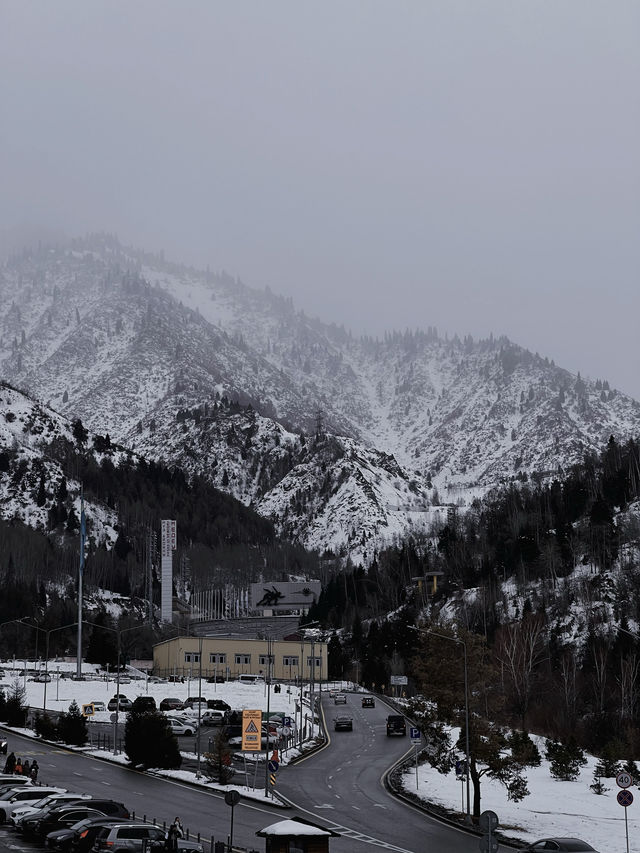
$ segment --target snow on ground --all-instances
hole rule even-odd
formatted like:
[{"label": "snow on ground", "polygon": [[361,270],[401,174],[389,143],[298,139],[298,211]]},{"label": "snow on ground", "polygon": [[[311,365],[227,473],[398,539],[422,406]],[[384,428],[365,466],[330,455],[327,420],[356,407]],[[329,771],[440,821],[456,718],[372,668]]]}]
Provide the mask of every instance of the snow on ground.
[{"label": "snow on ground", "polygon": [[[217,684],[208,682],[204,678],[199,685],[196,667],[193,678],[185,678],[184,682],[156,682],[149,679],[131,679],[121,676],[119,692],[133,701],[139,696],[152,696],[158,705],[164,697],[173,697],[184,701],[189,697],[201,695],[207,699],[222,699],[235,710],[252,709],[266,711],[268,703],[270,712],[294,717],[295,703],[300,693],[299,688],[285,684],[279,685],[282,691],[276,694],[273,683],[269,698],[267,694],[266,684],[243,684],[233,681]],[[67,711],[71,702],[75,700],[79,706],[100,700],[106,705],[116,692],[116,680],[112,674],[106,679],[97,675],[99,667],[83,663],[83,674],[86,678],[95,675],[91,680],[76,681],[63,675],[75,673],[75,663],[59,662],[50,662],[47,669],[52,678],[46,685],[46,709],[52,711]],[[45,684],[33,681],[32,676],[21,674],[25,667],[25,661],[18,660],[1,663],[5,676],[0,682],[6,691],[15,680],[26,690],[25,703],[36,708],[44,708]],[[45,671],[42,663],[26,661],[26,670]],[[95,716],[97,721],[109,721],[111,715],[107,712],[101,712]]]},{"label": "snow on ground", "polygon": [[[519,803],[508,801],[504,786],[483,776],[481,783],[481,811],[492,810],[499,816],[500,830],[507,837],[530,842],[547,837],[575,837],[585,840],[601,853],[626,853],[625,810],[615,799],[619,789],[614,779],[603,779],[607,792],[601,795],[595,794],[590,788],[597,759],[587,755],[588,763],[581,770],[579,777],[575,782],[558,781],[550,775],[548,762],[544,758],[544,738],[536,739],[543,763],[537,768],[527,768],[525,773],[531,794]],[[418,766],[418,784],[416,789],[415,765],[404,773],[402,778],[406,790],[429,802],[440,805],[450,810],[462,811],[462,796],[465,785],[456,779],[454,772],[444,776],[426,764]],[[640,836],[640,791],[633,785],[634,803],[626,810],[631,850],[637,850]],[[473,785],[470,794],[473,802]],[[452,735],[455,743],[456,730]]]}]

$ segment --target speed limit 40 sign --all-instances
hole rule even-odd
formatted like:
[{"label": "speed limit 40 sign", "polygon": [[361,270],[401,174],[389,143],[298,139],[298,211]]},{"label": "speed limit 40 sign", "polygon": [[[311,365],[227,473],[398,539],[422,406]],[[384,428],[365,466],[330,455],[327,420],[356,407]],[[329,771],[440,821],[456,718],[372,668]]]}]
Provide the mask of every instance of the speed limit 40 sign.
[{"label": "speed limit 40 sign", "polygon": [[633,783],[633,777],[629,773],[625,771],[620,771],[616,776],[616,782],[618,786],[624,789],[629,788]]}]

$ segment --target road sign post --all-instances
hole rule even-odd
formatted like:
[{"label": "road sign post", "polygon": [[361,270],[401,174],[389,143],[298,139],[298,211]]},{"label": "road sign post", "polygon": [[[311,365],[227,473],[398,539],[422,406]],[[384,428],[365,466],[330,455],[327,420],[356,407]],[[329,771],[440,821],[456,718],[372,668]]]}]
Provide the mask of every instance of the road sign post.
[{"label": "road sign post", "polygon": [[484,832],[479,844],[481,853],[497,853],[498,849],[498,842],[494,835],[494,831],[498,827],[499,823],[498,817],[496,813],[490,810],[486,810],[480,814],[479,823],[480,829]]},{"label": "road sign post", "polygon": [[233,835],[234,813],[234,808],[241,798],[239,792],[235,790],[226,791],[224,799],[227,805],[231,807],[230,831],[229,838],[229,844],[228,848],[230,853],[233,848]]}]

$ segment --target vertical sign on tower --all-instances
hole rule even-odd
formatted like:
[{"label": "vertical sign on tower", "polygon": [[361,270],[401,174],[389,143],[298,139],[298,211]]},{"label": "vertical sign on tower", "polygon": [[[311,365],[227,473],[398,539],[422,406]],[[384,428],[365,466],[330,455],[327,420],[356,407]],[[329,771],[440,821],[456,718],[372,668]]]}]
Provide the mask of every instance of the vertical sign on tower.
[{"label": "vertical sign on tower", "polygon": [[173,553],[176,549],[176,539],[177,537],[175,520],[161,520],[161,622],[172,622],[172,567]]}]

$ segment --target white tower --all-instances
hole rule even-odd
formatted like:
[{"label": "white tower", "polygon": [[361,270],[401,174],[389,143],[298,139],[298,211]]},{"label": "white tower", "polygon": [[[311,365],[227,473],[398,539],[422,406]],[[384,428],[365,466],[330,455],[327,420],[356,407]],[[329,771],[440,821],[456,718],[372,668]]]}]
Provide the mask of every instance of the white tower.
[{"label": "white tower", "polygon": [[176,549],[176,539],[177,537],[175,520],[161,520],[161,622],[172,622],[172,563],[173,553]]}]

